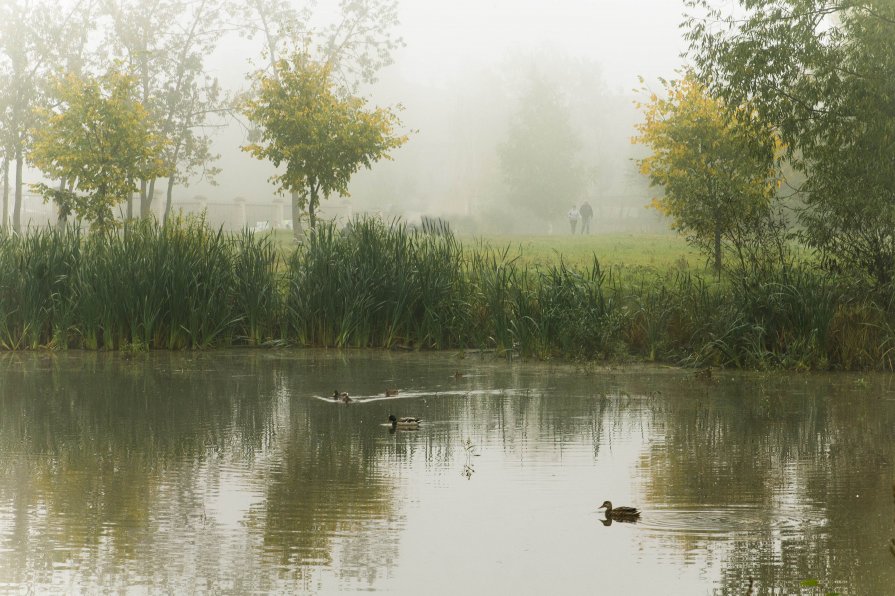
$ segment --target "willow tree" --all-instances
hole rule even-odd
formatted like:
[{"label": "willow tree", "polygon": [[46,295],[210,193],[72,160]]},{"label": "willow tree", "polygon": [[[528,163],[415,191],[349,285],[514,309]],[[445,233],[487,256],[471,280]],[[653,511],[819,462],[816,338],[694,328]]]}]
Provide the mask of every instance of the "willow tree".
[{"label": "willow tree", "polygon": [[825,262],[838,269],[864,272],[883,285],[895,280],[895,131],[895,0],[739,0],[721,5],[711,0],[686,0],[694,16],[686,22],[691,55],[702,80],[710,82],[712,92],[733,105],[747,100],[767,121],[774,122],[787,146],[789,161],[805,175],[804,194],[805,206],[800,215],[804,240],[818,251]]},{"label": "willow tree", "polygon": [[[253,98],[245,102],[244,114],[260,130],[259,140],[241,148],[259,159],[268,159],[278,168],[283,166],[284,170],[270,178],[281,193],[291,193],[293,222],[297,222],[306,209],[312,229],[316,222],[316,212],[321,200],[332,195],[349,196],[348,185],[353,174],[363,167],[369,169],[378,159],[389,158],[389,152],[403,145],[408,137],[397,132],[401,122],[392,110],[385,108],[368,108],[364,99],[339,91],[332,79],[332,65],[315,62],[306,54],[298,53],[289,60],[276,61],[273,72],[259,72],[256,76]],[[294,225],[294,235],[299,238],[299,225]]]},{"label": "willow tree", "polygon": [[137,189],[137,180],[164,175],[166,171],[162,157],[164,143],[152,130],[152,118],[137,96],[137,88],[133,77],[114,72],[99,78],[70,76],[57,80],[54,85],[55,107],[40,113],[41,123],[33,131],[34,138],[30,160],[49,177],[61,182],[58,188],[39,183],[34,187],[45,199],[56,203],[61,214],[71,213],[90,224],[94,230],[108,230],[115,225],[113,208],[127,200]]},{"label": "willow tree", "polygon": [[728,109],[724,102],[711,96],[691,73],[683,78],[665,82],[665,98],[653,94],[647,102],[639,105],[645,118],[637,127],[640,135],[632,139],[649,147],[651,154],[639,161],[641,172],[650,179],[651,184],[662,188],[665,194],[654,199],[651,206],[673,219],[673,227],[688,235],[690,242],[713,259],[716,272],[721,270],[723,245],[731,247],[743,263],[753,256],[745,253],[755,232],[764,229],[771,215],[771,202],[777,192],[779,177],[778,158],[780,150],[779,139],[771,128],[754,118],[752,112],[745,109]]}]

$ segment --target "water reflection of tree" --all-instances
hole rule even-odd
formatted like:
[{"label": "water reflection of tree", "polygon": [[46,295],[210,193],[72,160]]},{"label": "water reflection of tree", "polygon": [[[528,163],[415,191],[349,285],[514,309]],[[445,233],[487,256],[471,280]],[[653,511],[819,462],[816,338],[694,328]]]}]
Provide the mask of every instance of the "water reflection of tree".
[{"label": "water reflection of tree", "polygon": [[[895,584],[895,573],[885,560],[879,521],[891,512],[889,490],[895,433],[892,409],[874,397],[883,389],[866,388],[857,394],[851,381],[803,377],[758,381],[739,381],[697,388],[695,394],[653,408],[653,418],[660,435],[652,440],[643,462],[648,480],[646,496],[653,505],[692,506],[693,525],[700,527],[700,515],[720,514],[748,522],[737,531],[720,533],[725,542],[694,532],[677,534],[682,554],[700,546],[711,552],[721,543],[719,554],[724,560],[722,584],[725,592],[743,590],[754,577],[757,594],[773,591],[798,592],[801,580],[816,579],[823,590],[862,593],[882,593]],[[735,506],[755,506],[730,511]]]},{"label": "water reflection of tree", "polygon": [[[243,352],[236,354],[139,354],[129,357],[101,354],[5,355],[0,366],[0,512],[9,504],[11,524],[0,524],[6,555],[0,565],[0,576],[11,582],[52,582],[54,565],[72,566],[88,588],[92,580],[114,586],[125,577],[151,577],[151,585],[177,592],[195,589],[189,582],[197,579],[235,591],[278,589],[268,564],[271,555],[300,576],[338,557],[349,562],[336,572],[360,580],[363,569],[376,569],[397,556],[386,531],[395,516],[392,487],[378,465],[385,428],[357,434],[364,426],[345,418],[364,411],[310,398],[327,372],[317,371],[309,382],[290,355]],[[219,517],[232,490],[257,494],[256,503],[245,512],[243,529],[229,530]],[[314,370],[314,361],[301,363]]]},{"label": "water reflection of tree", "polygon": [[158,531],[171,517],[179,527],[202,515],[201,469],[223,448],[238,443],[244,457],[260,451],[270,433],[271,401],[257,398],[274,395],[272,374],[256,374],[250,361],[240,366],[239,375],[208,358],[166,354],[139,355],[132,359],[102,354],[52,355],[16,354],[3,356],[0,380],[0,503],[8,503],[13,513],[2,576],[12,579],[51,578],[53,565],[78,561],[78,570],[86,577],[95,576],[141,556],[169,537]]},{"label": "water reflection of tree", "polygon": [[[468,374],[461,379],[452,378],[458,363],[442,356],[393,358],[384,355],[364,364],[366,353],[348,363],[335,359],[315,363],[315,377],[340,379],[339,389],[358,388],[351,393],[359,398],[383,391],[387,381],[397,379],[402,391],[401,398],[342,406],[315,399],[294,401],[288,424],[289,434],[278,441],[283,453],[280,466],[271,471],[264,514],[264,546],[280,566],[299,573],[316,564],[336,567],[340,575],[357,583],[372,582],[398,559],[398,544],[404,520],[402,482],[433,482],[433,478],[417,479],[414,475],[453,473],[461,479],[467,438],[480,447],[485,462],[490,448],[498,445],[505,457],[517,452],[527,461],[548,457],[560,462],[566,448],[591,440],[597,456],[606,428],[624,427],[628,433],[641,419],[622,414],[627,407],[638,407],[642,400],[616,400],[606,396],[618,389],[599,376],[582,385],[581,378],[560,367],[557,371],[478,361],[462,363]],[[424,429],[391,434],[383,425],[389,413],[423,416]],[[325,394],[329,387],[303,390]],[[332,535],[345,537],[333,548]],[[539,444],[537,449],[526,450],[531,441]],[[555,451],[540,447],[554,443]]]},{"label": "water reflection of tree", "polygon": [[[377,423],[365,424],[358,410],[311,400],[296,403],[290,414],[289,433],[279,439],[279,463],[269,473],[263,523],[264,548],[280,565],[300,575],[310,568],[332,565],[340,576],[358,581],[373,581],[365,573],[387,568],[397,557],[397,540],[392,530],[399,521],[395,509],[393,484],[380,467],[381,450],[388,444],[386,429]],[[334,407],[342,410],[333,416]]]},{"label": "water reflection of tree", "polygon": [[[442,355],[399,358],[365,353],[348,360],[315,352],[308,355],[259,351],[237,354],[138,355],[130,360],[104,354],[9,355],[0,362],[0,535],[0,575],[13,583],[29,577],[47,577],[61,556],[74,560],[77,573],[115,582],[122,569],[167,592],[190,591],[195,568],[210,582],[199,590],[234,592],[320,589],[323,574],[355,587],[374,584],[398,560],[407,486],[417,474],[461,474],[467,438],[483,453],[473,484],[488,474],[494,449],[507,461],[560,464],[572,448],[578,464],[590,465],[586,444],[593,444],[593,462],[616,440],[646,445],[641,472],[646,484],[644,507],[692,505],[693,512],[737,506],[755,513],[737,537],[694,537],[694,532],[669,533],[675,553],[693,547],[723,558],[723,591],[736,592],[755,576],[758,588],[797,591],[797,582],[815,575],[830,590],[850,585],[856,593],[881,593],[880,578],[895,581],[885,570],[867,571],[885,549],[891,506],[892,408],[862,392],[854,399],[854,384],[825,388],[815,380],[795,386],[782,381],[680,382],[678,374],[573,374],[567,368],[464,361],[464,379],[451,377],[458,364]],[[207,496],[226,489],[228,470],[239,470],[239,480],[258,497],[246,507],[240,528],[228,532]],[[401,387],[401,398],[344,406],[312,397],[330,393],[335,386],[361,396],[381,393],[388,384]],[[428,423],[422,431],[391,434],[382,424],[391,413],[423,416]]]}]

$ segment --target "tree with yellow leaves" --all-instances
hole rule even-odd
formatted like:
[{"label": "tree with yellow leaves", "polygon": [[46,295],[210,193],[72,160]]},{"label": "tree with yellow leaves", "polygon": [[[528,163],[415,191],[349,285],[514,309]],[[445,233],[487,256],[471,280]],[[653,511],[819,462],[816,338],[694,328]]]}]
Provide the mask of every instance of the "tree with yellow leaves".
[{"label": "tree with yellow leaves", "polygon": [[292,194],[292,208],[295,238],[299,239],[299,223],[302,213],[306,208],[311,227],[315,227],[317,210],[321,200],[335,194],[347,197],[350,178],[362,167],[370,169],[377,160],[390,158],[390,152],[402,146],[409,137],[396,131],[402,124],[395,113],[387,108],[368,108],[364,99],[338,90],[332,79],[333,65],[315,61],[306,53],[299,52],[290,59],[275,61],[273,73],[262,71],[255,75],[255,95],[244,104],[244,113],[260,131],[260,139],[241,148],[256,158],[269,160],[277,167],[286,167],[270,179],[282,192]]},{"label": "tree with yellow leaves", "polygon": [[70,213],[90,223],[92,229],[102,231],[115,227],[113,208],[125,201],[136,189],[138,180],[165,175],[166,170],[162,157],[164,142],[153,130],[150,114],[136,96],[134,77],[114,71],[99,78],[70,75],[54,81],[54,96],[57,103],[54,109],[39,111],[40,125],[32,131],[34,141],[30,156],[32,162],[49,177],[59,182],[58,189],[42,183],[33,186],[48,201],[54,202],[59,209],[61,221]]},{"label": "tree with yellow leaves", "polygon": [[638,104],[644,115],[644,121],[637,125],[639,135],[632,140],[647,146],[653,153],[639,161],[640,171],[648,177],[652,185],[662,187],[664,195],[653,199],[651,206],[673,219],[672,227],[688,235],[690,242],[713,259],[716,272],[721,270],[723,248],[730,247],[743,263],[749,258],[748,249],[756,231],[766,230],[771,216],[772,201],[779,186],[779,158],[781,151],[779,138],[771,127],[760,121],[745,107],[730,108],[721,101],[710,96],[691,72],[678,80],[662,81],[666,92],[665,98],[652,94],[647,102]]}]

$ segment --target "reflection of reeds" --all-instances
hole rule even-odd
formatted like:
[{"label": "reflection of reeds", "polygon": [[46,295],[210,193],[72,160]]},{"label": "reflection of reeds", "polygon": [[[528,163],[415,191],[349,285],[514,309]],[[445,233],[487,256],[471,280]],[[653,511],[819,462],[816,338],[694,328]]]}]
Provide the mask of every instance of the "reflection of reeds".
[{"label": "reflection of reeds", "polygon": [[[889,548],[893,556],[895,556],[895,535],[892,535],[894,536],[890,539]],[[893,494],[893,501],[895,501],[895,483],[893,483],[893,488],[892,486]],[[893,526],[895,526],[895,519],[893,519]]]},{"label": "reflection of reeds", "polygon": [[463,445],[465,456],[465,460],[462,473],[467,479],[471,479],[471,478],[475,471],[474,465],[471,458],[478,456],[477,448],[473,443],[470,438],[467,438]]},{"label": "reflection of reeds", "polygon": [[683,362],[704,367],[895,369],[895,304],[885,293],[804,267],[729,277],[719,284],[688,272],[655,273],[603,268],[595,256],[587,267],[570,267],[563,261],[544,267],[524,264],[510,249],[480,244],[465,250],[446,227],[415,229],[398,220],[355,219],[344,231],[325,223],[312,231],[307,241],[281,259],[269,239],[248,233],[227,235],[208,229],[202,220],[180,220],[163,227],[151,222],[128,223],[119,234],[83,236],[78,230],[40,230],[28,236],[0,235],[0,348],[77,347],[100,349],[190,348],[226,345],[280,345],[284,342],[315,346],[493,350],[499,354],[586,359],[637,357],[650,360]]}]

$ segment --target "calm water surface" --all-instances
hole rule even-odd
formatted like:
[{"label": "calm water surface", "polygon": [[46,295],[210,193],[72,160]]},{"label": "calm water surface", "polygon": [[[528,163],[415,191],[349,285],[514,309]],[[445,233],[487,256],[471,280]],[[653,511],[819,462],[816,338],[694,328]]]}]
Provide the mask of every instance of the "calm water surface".
[{"label": "calm water surface", "polygon": [[[746,594],[751,581],[753,594],[895,594],[895,559],[886,546],[893,535],[893,459],[895,455],[895,378],[886,376],[766,376],[726,373],[699,380],[687,371],[652,368],[606,370],[433,355],[299,351],[245,351],[190,354],[8,354],[0,357],[0,592],[269,593],[383,592],[401,594]],[[598,507],[605,499],[644,510],[640,523],[606,525]],[[384,425],[390,413],[424,417],[420,430],[392,432]],[[350,392],[356,401],[346,406],[325,398],[336,388]],[[384,398],[386,387],[401,388],[398,397]]]}]

